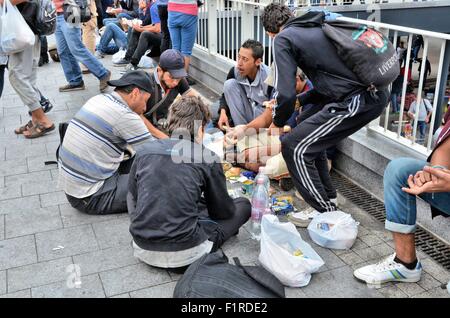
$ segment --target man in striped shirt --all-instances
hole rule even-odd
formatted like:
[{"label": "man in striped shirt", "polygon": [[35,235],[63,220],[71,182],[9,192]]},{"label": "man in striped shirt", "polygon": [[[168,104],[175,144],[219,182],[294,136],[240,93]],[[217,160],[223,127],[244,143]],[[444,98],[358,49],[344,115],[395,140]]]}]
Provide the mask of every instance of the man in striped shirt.
[{"label": "man in striped shirt", "polygon": [[127,212],[126,198],[128,187],[128,172],[135,152],[132,147],[152,138],[148,128],[150,124],[146,118],[142,115],[146,108],[147,101],[153,92],[153,78],[148,74],[142,71],[130,71],[118,80],[109,81],[108,85],[117,87],[111,94],[103,94],[93,97],[82,107],[69,124],[59,151],[59,185],[65,192],[69,202],[74,208],[89,214],[105,214]]}]

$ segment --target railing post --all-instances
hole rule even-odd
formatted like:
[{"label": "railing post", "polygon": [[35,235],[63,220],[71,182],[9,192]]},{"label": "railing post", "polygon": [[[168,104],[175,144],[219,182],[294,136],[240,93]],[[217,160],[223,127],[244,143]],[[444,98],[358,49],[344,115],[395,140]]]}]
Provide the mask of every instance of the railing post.
[{"label": "railing post", "polygon": [[206,0],[207,6],[207,10],[208,26],[207,31],[208,29],[208,49],[210,54],[215,54],[218,52],[217,47],[218,40],[217,31],[217,25],[218,23],[217,18],[217,14],[218,0],[208,0],[207,2]]},{"label": "railing post", "polygon": [[450,58],[450,41],[447,39],[445,47],[445,53],[443,62],[441,70],[442,73],[439,87],[436,87],[435,94],[437,90],[438,94],[437,102],[436,115],[434,126],[433,133],[441,126],[443,108],[442,106],[444,98],[447,85],[447,80],[449,72]]},{"label": "railing post", "polygon": [[241,41],[243,42],[247,40],[248,39],[253,39],[254,37],[254,11],[255,5],[254,5],[247,3],[243,3],[241,13]]}]

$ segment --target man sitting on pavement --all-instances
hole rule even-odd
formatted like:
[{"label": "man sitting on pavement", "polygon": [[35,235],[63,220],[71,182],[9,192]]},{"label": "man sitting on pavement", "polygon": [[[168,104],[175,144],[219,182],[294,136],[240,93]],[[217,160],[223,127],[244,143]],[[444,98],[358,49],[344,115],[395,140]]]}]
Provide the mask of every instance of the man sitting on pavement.
[{"label": "man sitting on pavement", "polygon": [[239,51],[237,65],[231,68],[227,76],[227,80],[224,84],[224,91],[220,100],[220,105],[219,109],[220,115],[218,122],[219,129],[223,130],[225,126],[230,127],[229,117],[231,116],[233,125],[243,125],[247,124],[264,112],[263,102],[268,101],[272,91],[272,87],[266,84],[265,81],[269,74],[270,70],[266,65],[262,63],[262,59],[264,52],[264,48],[260,42],[253,40],[247,40],[242,45]]},{"label": "man sitting on pavement", "polygon": [[153,77],[155,81],[152,83],[154,86],[154,93],[148,101],[145,115],[151,123],[150,133],[157,138],[167,138],[167,136],[162,130],[167,129],[167,116],[169,107],[179,95],[184,96],[197,96],[197,92],[190,87],[186,79],[187,73],[184,67],[184,58],[180,51],[172,49],[168,49],[161,55],[158,67],[154,70]]},{"label": "man sitting on pavement", "polygon": [[171,106],[169,112],[169,132],[172,138],[145,143],[138,152],[130,172],[128,200],[128,209],[131,221],[130,230],[133,237],[134,255],[142,261],[152,266],[183,272],[188,266],[205,254],[216,250],[227,240],[238,233],[239,229],[250,217],[251,205],[246,198],[233,199],[228,195],[225,178],[220,160],[215,154],[205,148],[202,144],[205,127],[211,116],[208,108],[199,97],[190,97],[184,96]]},{"label": "man sitting on pavement", "polygon": [[395,253],[379,263],[357,269],[354,273],[355,277],[369,284],[379,284],[391,281],[406,282],[417,282],[421,279],[422,267],[416,255],[415,242],[415,234],[417,213],[416,202],[416,195],[431,205],[432,216],[441,215],[445,217],[450,216],[450,123],[449,120],[442,130],[436,145],[427,162],[410,158],[398,158],[389,163],[384,174],[384,192],[386,212],[386,220],[385,225],[386,229],[392,232],[395,245]]},{"label": "man sitting on pavement", "polygon": [[146,108],[147,101],[153,92],[152,77],[143,71],[131,71],[118,80],[112,80],[107,83],[117,88],[110,94],[100,94],[90,99],[78,112],[68,125],[63,141],[59,150],[59,183],[66,194],[69,202],[74,208],[89,214],[99,214],[122,213],[127,211],[126,196],[128,189],[128,173],[132,160],[127,158],[134,155],[133,146],[152,138],[148,128],[150,124],[143,114]]}]

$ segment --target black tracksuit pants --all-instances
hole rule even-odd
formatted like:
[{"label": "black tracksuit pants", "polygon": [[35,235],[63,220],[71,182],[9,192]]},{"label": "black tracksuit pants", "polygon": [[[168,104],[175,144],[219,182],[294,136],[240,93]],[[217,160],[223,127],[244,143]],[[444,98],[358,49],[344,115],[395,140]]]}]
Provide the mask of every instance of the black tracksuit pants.
[{"label": "black tracksuit pants", "polygon": [[389,93],[386,89],[378,92],[373,96],[367,92],[356,95],[343,102],[326,104],[322,107],[313,108],[300,115],[299,124],[293,131],[282,139],[282,153],[295,186],[307,203],[319,212],[330,212],[336,210],[336,206],[329,200],[336,197],[336,191],[331,181],[328,171],[326,157],[326,149],[335,145],[342,140],[357,131],[380,115],[388,103]]},{"label": "black tracksuit pants", "polygon": [[141,33],[133,30],[128,44],[127,51],[125,57],[126,60],[130,60],[131,64],[135,66],[139,64],[140,60],[147,50],[151,50],[150,56],[156,57],[160,55],[160,51],[161,39],[162,37],[160,33],[157,33],[145,31]]}]

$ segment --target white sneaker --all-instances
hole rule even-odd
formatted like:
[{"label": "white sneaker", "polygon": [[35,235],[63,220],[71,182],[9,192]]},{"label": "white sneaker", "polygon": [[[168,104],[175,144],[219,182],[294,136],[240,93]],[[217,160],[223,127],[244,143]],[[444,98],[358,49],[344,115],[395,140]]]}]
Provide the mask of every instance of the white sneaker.
[{"label": "white sneaker", "polygon": [[394,261],[396,254],[393,254],[382,261],[376,264],[366,266],[358,269],[354,271],[354,276],[358,279],[363,281],[369,284],[380,284],[392,281],[401,282],[417,282],[421,279],[422,267],[420,261],[418,261],[415,269],[411,270],[407,269],[403,264],[398,263]]},{"label": "white sneaker", "polygon": [[318,211],[310,207],[298,212],[292,212],[287,215],[287,218],[290,222],[299,227],[304,227],[304,228],[308,227],[308,226],[314,217],[320,214]]}]

